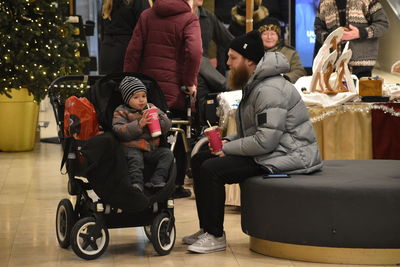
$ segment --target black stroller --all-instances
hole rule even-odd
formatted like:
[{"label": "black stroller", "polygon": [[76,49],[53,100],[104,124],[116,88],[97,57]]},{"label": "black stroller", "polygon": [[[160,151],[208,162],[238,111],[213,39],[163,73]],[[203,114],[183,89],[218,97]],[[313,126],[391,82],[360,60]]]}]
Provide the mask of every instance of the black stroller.
[{"label": "black stroller", "polygon": [[[127,175],[127,164],[121,147],[111,131],[111,124],[114,109],[123,102],[118,89],[119,83],[127,75],[134,76],[140,79],[148,89],[148,99],[162,110],[168,113],[165,99],[156,81],[149,77],[141,74],[123,73],[109,76],[64,76],[53,81],[49,88],[49,95],[58,126],[58,135],[64,150],[62,166],[65,164],[68,175],[68,193],[77,198],[74,206],[69,199],[63,199],[58,203],[56,218],[56,232],[59,245],[63,248],[67,248],[70,244],[75,254],[82,258],[89,260],[94,259],[103,254],[109,244],[109,236],[108,229],[113,228],[136,227],[143,226],[146,234],[159,255],[168,255],[174,246],[176,237],[174,213],[174,202],[171,197],[173,193],[175,185],[176,168],[174,162],[171,166],[166,186],[158,191],[145,190],[143,194],[134,190]],[[72,137],[64,137],[64,102],[70,95],[85,96],[94,104],[99,122],[104,132],[87,140],[77,140]],[[145,178],[150,176],[155,167],[146,165],[144,172]],[[89,190],[93,190],[100,199],[96,201],[90,197]]]}]

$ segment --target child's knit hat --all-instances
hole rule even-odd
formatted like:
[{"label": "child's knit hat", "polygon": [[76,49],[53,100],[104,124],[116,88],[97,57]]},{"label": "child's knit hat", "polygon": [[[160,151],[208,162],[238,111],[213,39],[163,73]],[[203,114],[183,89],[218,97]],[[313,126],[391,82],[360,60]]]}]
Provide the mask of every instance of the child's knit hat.
[{"label": "child's knit hat", "polygon": [[122,95],[123,102],[128,105],[130,99],[133,94],[142,91],[147,92],[147,90],[143,83],[137,78],[136,77],[126,76],[121,82],[119,88]]}]

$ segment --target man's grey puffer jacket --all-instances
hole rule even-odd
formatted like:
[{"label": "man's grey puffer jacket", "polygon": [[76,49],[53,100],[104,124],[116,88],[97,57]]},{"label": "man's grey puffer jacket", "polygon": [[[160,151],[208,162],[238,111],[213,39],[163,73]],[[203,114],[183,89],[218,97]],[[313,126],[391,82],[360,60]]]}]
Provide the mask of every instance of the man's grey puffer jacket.
[{"label": "man's grey puffer jacket", "polygon": [[299,94],[293,85],[279,74],[288,72],[289,64],[284,56],[278,52],[271,52],[264,55],[250,79],[243,89],[243,96],[236,113],[237,134],[226,137],[230,141],[223,146],[223,152],[228,155],[253,156],[256,163],[266,168],[273,167],[284,173],[310,173],[322,168],[322,163],[314,131],[308,115],[307,109]]}]

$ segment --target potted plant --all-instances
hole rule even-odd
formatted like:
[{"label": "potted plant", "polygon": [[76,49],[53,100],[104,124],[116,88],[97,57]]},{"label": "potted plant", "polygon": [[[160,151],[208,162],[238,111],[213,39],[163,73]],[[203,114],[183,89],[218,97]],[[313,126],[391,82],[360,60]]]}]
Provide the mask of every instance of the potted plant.
[{"label": "potted plant", "polygon": [[69,4],[68,0],[49,1],[31,0],[0,0],[0,86],[0,151],[16,151],[33,149],[37,123],[39,102],[45,98],[49,84],[58,76],[81,73],[88,59],[79,56],[78,48],[84,44],[78,38],[74,37],[76,33],[73,25],[67,22],[66,16],[62,14],[63,7]]}]

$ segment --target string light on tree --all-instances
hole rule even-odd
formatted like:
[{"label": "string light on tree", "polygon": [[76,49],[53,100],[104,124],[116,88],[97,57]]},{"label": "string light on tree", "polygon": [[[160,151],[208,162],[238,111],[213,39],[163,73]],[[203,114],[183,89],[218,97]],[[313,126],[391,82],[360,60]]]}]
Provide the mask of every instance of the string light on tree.
[{"label": "string light on tree", "polygon": [[81,41],[73,36],[73,25],[67,22],[66,14],[62,14],[62,7],[68,12],[69,0],[48,1],[34,0],[0,0],[0,48],[1,52],[0,59],[0,72],[2,76],[0,80],[0,94],[6,94],[10,88],[27,88],[34,96],[36,101],[43,99],[47,93],[47,86],[58,76],[83,72],[84,65],[87,59],[79,57],[75,55]]}]

